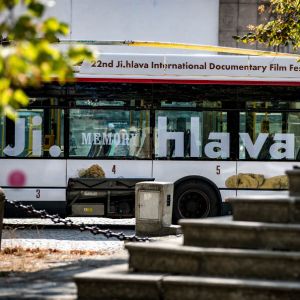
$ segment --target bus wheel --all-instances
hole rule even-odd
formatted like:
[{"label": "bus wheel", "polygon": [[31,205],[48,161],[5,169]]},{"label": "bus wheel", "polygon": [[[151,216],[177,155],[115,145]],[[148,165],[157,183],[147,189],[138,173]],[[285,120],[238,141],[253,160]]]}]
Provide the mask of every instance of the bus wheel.
[{"label": "bus wheel", "polygon": [[214,216],[218,215],[219,208],[218,205],[218,198],[216,193],[212,187],[206,183],[201,181],[194,180],[182,183],[176,188],[174,194],[173,217],[173,223],[177,223],[179,219],[186,218],[202,218]]}]

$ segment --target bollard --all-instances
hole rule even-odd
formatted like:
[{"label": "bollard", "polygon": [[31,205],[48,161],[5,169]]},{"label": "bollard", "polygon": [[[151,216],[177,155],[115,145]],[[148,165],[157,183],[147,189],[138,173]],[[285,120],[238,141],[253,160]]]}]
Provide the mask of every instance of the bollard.
[{"label": "bollard", "polygon": [[4,192],[0,187],[0,251],[1,249],[1,240],[2,234],[3,220],[4,212],[5,200],[5,196]]},{"label": "bollard", "polygon": [[290,170],[286,171],[287,177],[288,175],[289,187],[289,193],[290,197],[295,197],[300,198],[300,167],[296,166],[294,166],[293,170]]}]

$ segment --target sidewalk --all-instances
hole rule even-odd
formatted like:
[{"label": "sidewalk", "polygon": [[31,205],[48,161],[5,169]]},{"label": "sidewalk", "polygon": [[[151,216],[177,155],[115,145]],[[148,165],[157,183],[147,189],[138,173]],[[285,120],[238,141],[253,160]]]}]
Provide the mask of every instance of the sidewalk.
[{"label": "sidewalk", "polygon": [[124,253],[118,256],[115,254],[114,256],[110,257],[82,259],[54,266],[51,268],[31,273],[25,272],[19,272],[2,274],[0,273],[0,299],[6,299],[10,300],[15,299],[33,299],[38,300],[42,299],[49,300],[72,300],[77,299],[77,291],[75,283],[73,281],[73,276],[79,273],[97,268],[118,264],[125,263],[127,258]]},{"label": "sidewalk", "polygon": [[[80,232],[79,230],[69,229],[11,229],[3,230],[2,237],[2,249],[7,247],[10,248],[18,247],[36,249],[38,248],[43,249],[54,249],[66,251],[75,250],[98,251],[105,253],[109,253],[117,251],[123,248],[124,242],[117,240],[116,238],[108,239],[102,235],[94,235],[89,232]],[[124,234],[129,235],[134,235],[134,230],[123,230]],[[121,232],[118,230],[112,230],[115,232]]]},{"label": "sidewalk", "polygon": [[[118,264],[122,264],[126,262],[128,258],[127,251],[124,250],[124,242],[114,239],[107,239],[101,235],[94,235],[89,232],[82,232],[72,229],[58,229],[55,226],[44,229],[37,228],[37,225],[49,225],[50,220],[32,219],[5,219],[5,224],[6,228],[13,224],[18,225],[12,229],[4,229],[2,235],[2,250],[7,247],[11,248],[18,247],[36,249],[55,249],[65,251],[75,250],[86,251],[98,251],[98,255],[78,257],[76,260],[69,261],[57,260],[53,259],[47,262],[47,268],[38,271],[28,272],[13,272],[3,271],[8,262],[0,260],[0,299],[20,299],[73,300],[77,298],[77,293],[76,286],[73,281],[73,275],[97,268]],[[112,225],[120,226],[127,225],[135,226],[135,219],[121,219],[93,218],[72,218],[76,223],[95,224],[102,224],[109,228]],[[122,230],[121,228],[112,230],[118,232],[123,231],[126,235],[130,235],[134,234],[134,230]],[[32,227],[30,229],[21,229],[25,223]],[[164,237],[156,239],[167,239],[170,237]],[[31,261],[31,265],[34,266],[35,261]]]},{"label": "sidewalk", "polygon": [[[83,223],[87,225],[98,225],[102,227],[104,226],[106,227],[110,226],[115,227],[131,227],[135,226],[135,218],[119,219],[104,218],[96,217],[69,217],[66,219],[70,219],[76,224],[81,224]],[[3,223],[4,226],[14,226],[21,225],[30,226],[47,227],[51,226],[58,227],[62,225],[53,223],[50,219],[32,218],[4,218]]]},{"label": "sidewalk", "polygon": [[[3,271],[10,261],[0,261],[0,299],[69,299],[67,300],[76,299],[77,291],[72,279],[73,275],[85,271],[97,268],[125,262],[127,258],[127,253],[124,249],[124,242],[114,239],[107,239],[101,235],[94,235],[89,232],[82,232],[72,229],[58,229],[57,225],[52,223],[51,220],[37,219],[4,219],[4,229],[2,233],[2,241],[1,246],[2,250],[6,248],[15,248],[17,247],[35,249],[55,249],[63,251],[97,251],[99,255],[80,257],[76,260],[70,261],[56,260],[52,261],[48,259],[45,265],[49,267],[40,271],[28,272],[11,272]],[[74,223],[92,225],[102,225],[108,228],[111,227],[135,226],[135,219],[82,218],[71,218]],[[115,232],[123,231],[126,235],[130,235],[134,234],[134,230],[121,230],[114,229]],[[24,259],[24,263],[28,263],[28,259]],[[33,260],[32,267],[36,263]]]}]

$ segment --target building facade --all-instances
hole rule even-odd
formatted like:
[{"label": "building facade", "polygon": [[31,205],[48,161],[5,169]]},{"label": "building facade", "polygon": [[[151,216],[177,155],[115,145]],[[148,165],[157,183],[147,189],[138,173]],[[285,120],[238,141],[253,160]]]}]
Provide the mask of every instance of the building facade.
[{"label": "building facade", "polygon": [[231,37],[238,35],[243,35],[248,32],[248,25],[254,25],[263,23],[269,20],[268,12],[262,14],[258,12],[259,6],[264,4],[267,8],[269,1],[265,0],[220,0],[219,7],[219,45],[222,46],[248,48],[261,49],[265,49],[264,47],[256,45],[251,45],[238,43]]},{"label": "building facade", "polygon": [[[254,0],[142,0],[59,0],[56,5],[48,9],[47,15],[53,15],[70,25],[70,33],[67,39],[76,40],[133,40],[156,41],[218,45],[236,47],[246,47],[233,40],[232,36],[246,33],[248,24],[256,24],[265,21],[267,16],[258,14],[258,6],[269,1]],[[147,52],[153,52],[153,49],[143,49]]]}]

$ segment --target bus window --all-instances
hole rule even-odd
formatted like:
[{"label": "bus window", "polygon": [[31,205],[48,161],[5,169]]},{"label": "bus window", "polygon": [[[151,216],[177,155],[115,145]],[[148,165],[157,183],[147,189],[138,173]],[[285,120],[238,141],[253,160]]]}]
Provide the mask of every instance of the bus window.
[{"label": "bus window", "polygon": [[202,112],[198,111],[170,111],[162,110],[156,112],[155,135],[155,154],[157,158],[202,158],[229,159],[229,136],[227,132],[227,113],[225,112],[206,111]]},{"label": "bus window", "polygon": [[299,113],[287,112],[242,112],[240,115],[240,153],[239,155],[240,159],[274,160],[293,160],[297,158],[297,154],[299,151],[300,146]]},{"label": "bus window", "polygon": [[117,110],[119,109],[109,110],[71,109],[70,114],[69,153],[70,157],[121,157],[144,158],[150,158],[150,115],[149,111]]},{"label": "bus window", "polygon": [[79,100],[77,98],[75,102],[76,106],[88,106],[93,107],[110,106],[125,106],[127,103],[124,101],[111,101],[107,100],[89,99],[85,99]]},{"label": "bus window", "polygon": [[4,149],[2,151],[6,156],[15,157],[62,157],[64,149],[63,132],[64,132],[63,111],[59,109],[36,109],[28,110],[22,109],[18,111],[18,116],[15,122],[8,119],[5,120],[5,130],[3,134],[5,137]]},{"label": "bus window", "polygon": [[300,159],[300,113],[292,112],[288,113],[287,114],[287,132],[293,134],[294,134],[295,142],[295,160],[299,161]]}]

